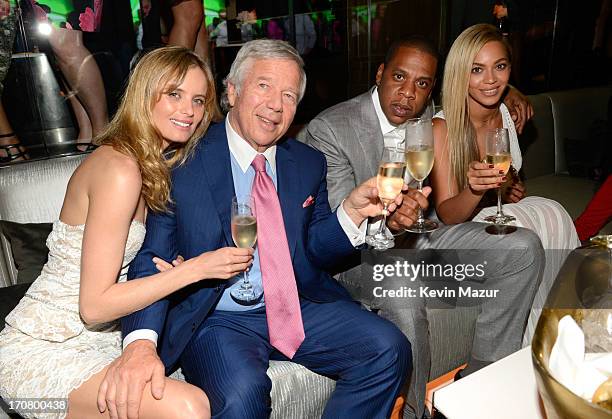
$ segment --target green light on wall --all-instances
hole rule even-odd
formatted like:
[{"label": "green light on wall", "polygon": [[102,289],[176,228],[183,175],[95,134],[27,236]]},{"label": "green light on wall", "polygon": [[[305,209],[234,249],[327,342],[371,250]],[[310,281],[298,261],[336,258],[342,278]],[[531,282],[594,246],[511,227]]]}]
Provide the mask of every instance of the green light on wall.
[{"label": "green light on wall", "polygon": [[[213,18],[218,16],[218,11],[225,7],[225,0],[204,0],[206,20],[206,25],[211,24]],[[141,21],[138,15],[138,11],[140,7],[139,0],[130,0],[131,4],[132,14],[133,20],[136,25]]]}]

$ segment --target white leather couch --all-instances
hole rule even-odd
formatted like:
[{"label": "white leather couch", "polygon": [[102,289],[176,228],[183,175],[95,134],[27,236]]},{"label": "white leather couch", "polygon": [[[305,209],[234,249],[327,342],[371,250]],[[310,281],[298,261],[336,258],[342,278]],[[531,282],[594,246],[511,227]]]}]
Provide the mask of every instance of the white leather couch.
[{"label": "white leather couch", "polygon": [[[59,216],[67,184],[70,176],[86,155],[55,157],[47,160],[26,162],[5,167],[0,167],[0,219],[21,223],[42,223],[55,221]],[[319,418],[322,414],[326,402],[335,386],[335,381],[316,374],[297,364],[279,361],[271,361],[268,374],[272,380],[272,418],[281,419],[296,419]],[[16,284],[17,272],[13,262],[11,248],[6,238],[2,234],[1,241],[2,251],[0,255],[0,287],[5,287]],[[1,288],[0,293],[8,291]],[[2,413],[0,407],[0,418]]]}]

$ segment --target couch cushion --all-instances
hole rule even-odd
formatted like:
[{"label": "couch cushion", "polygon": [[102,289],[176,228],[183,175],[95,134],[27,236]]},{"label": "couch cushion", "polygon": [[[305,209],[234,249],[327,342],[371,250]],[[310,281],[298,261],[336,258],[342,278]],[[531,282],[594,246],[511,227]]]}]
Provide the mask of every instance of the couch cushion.
[{"label": "couch cushion", "polygon": [[552,111],[549,97],[543,94],[528,96],[534,108],[534,117],[526,125],[522,134],[520,135],[519,140],[523,157],[522,172],[527,179],[553,173],[555,172],[555,154],[554,127],[552,117]]},{"label": "couch cushion", "polygon": [[28,162],[12,166],[0,168],[0,219],[23,223],[54,222],[58,217],[63,201],[68,181],[76,168],[86,156],[80,155]]},{"label": "couch cushion", "polygon": [[[52,222],[58,219],[66,189],[69,180],[76,167],[86,158],[87,154],[75,156],[69,156],[18,163],[8,166],[0,167],[0,220],[6,220],[21,223],[33,223]],[[0,258],[0,287],[16,283],[17,279],[17,271],[12,264],[11,247],[6,238],[1,237],[0,243],[4,257]]]},{"label": "couch cushion", "polygon": [[47,260],[48,253],[48,249],[46,245],[46,240],[52,229],[52,223],[31,223],[23,224],[0,220],[0,230],[10,244],[13,262],[18,271],[17,282],[18,284],[30,283],[37,278]]},{"label": "couch cushion", "polygon": [[583,211],[596,190],[597,186],[596,182],[587,178],[560,174],[559,175],[549,174],[550,175],[540,176],[526,181],[527,194],[533,196],[543,196],[558,202],[566,209],[570,216],[574,219]]},{"label": "couch cushion", "polygon": [[599,87],[547,93],[551,101],[552,113],[554,120],[554,132],[557,143],[555,149],[556,173],[563,173],[567,171],[565,152],[563,144],[564,139],[587,140],[589,127],[597,120],[603,120],[607,119],[608,102],[612,93],[612,86]]},{"label": "couch cushion", "polygon": [[317,374],[300,365],[284,361],[271,361],[267,373],[272,381],[272,412],[271,419],[300,418],[320,418],[328,400],[336,385],[334,380]]},{"label": "couch cushion", "polygon": [[[563,206],[574,220],[583,212],[599,185],[596,181],[586,178],[561,174],[557,175],[551,175],[541,176],[526,181],[527,195],[542,196],[558,201]],[[601,229],[599,234],[612,234],[612,221],[610,221]]]}]

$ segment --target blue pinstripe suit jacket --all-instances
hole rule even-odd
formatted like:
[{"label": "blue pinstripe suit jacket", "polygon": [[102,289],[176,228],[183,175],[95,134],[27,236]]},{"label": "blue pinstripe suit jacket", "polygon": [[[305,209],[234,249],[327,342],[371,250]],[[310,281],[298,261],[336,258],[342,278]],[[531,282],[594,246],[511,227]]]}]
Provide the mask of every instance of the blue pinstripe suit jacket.
[{"label": "blue pinstripe suit jacket", "polygon": [[[233,245],[230,226],[231,202],[234,192],[228,145],[224,122],[211,126],[196,148],[194,153],[185,164],[172,171],[172,198],[174,202],[171,212],[163,214],[150,213],[147,219],[147,234],[142,247],[129,269],[128,279],[143,277],[158,272],[151,260],[154,255],[171,261],[179,254],[188,259],[205,252]],[[321,153],[293,139],[285,139],[277,144],[276,159],[279,197],[299,293],[304,298],[317,302],[324,302],[351,298],[348,294],[326,271],[355,251],[339,223],[336,214],[331,212],[328,202],[326,183],[326,161]],[[224,281],[205,280],[185,288],[149,306],[122,319],[122,329],[124,336],[137,329],[151,329],[159,334],[158,351],[168,371],[173,370],[182,352],[197,329],[211,311],[224,289]],[[310,195],[314,198],[314,203],[306,208],[302,205]]]}]

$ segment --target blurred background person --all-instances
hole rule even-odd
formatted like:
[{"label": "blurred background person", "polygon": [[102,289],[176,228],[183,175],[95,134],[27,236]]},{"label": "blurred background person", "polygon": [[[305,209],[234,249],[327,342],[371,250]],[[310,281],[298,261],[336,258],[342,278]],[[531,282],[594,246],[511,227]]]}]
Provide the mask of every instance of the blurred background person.
[{"label": "blurred background person", "polygon": [[247,42],[261,37],[257,20],[257,12],[255,7],[251,7],[246,10],[241,11],[237,16],[237,19],[240,23],[240,28],[241,38],[242,42]]},{"label": "blurred background person", "polygon": [[278,19],[270,19],[265,26],[265,33],[267,38],[270,39],[285,40],[285,32],[282,25],[280,24]]},{"label": "blurred background person", "polygon": [[208,43],[208,34],[205,23],[204,4],[203,0],[175,0],[171,2],[171,7],[173,22],[169,35],[168,44],[182,46],[191,49],[203,59],[209,60]]},{"label": "blurred background person", "polygon": [[[3,82],[11,63],[12,48],[15,36],[15,14],[9,0],[0,0],[0,97],[3,90]],[[29,158],[21,145],[9,122],[1,102],[0,103],[0,164],[4,164]]]},{"label": "blurred background person", "polygon": [[211,23],[212,24],[207,25],[207,30],[209,41],[210,42],[212,37],[211,36],[212,33],[221,21],[219,17],[214,17]]},{"label": "blurred background person", "polygon": [[[317,36],[313,22],[308,13],[294,14],[295,24],[295,28],[296,48],[300,55],[308,55],[315,45],[317,38]],[[290,23],[289,18],[285,20],[285,33],[289,32]]]},{"label": "blurred background person", "polygon": [[226,10],[222,8],[219,12],[219,17],[220,21],[211,33],[211,38],[214,38],[216,47],[228,46],[228,34],[227,27]]},{"label": "blurred background person", "polygon": [[[142,18],[142,49],[146,50],[164,45],[173,45],[182,46],[192,50],[205,60],[209,60],[209,32],[206,26],[203,0],[140,0],[140,14]],[[169,32],[166,31],[169,26]]]},{"label": "blurred background person", "polygon": [[[59,23],[59,27],[53,26],[48,38],[51,48],[68,89],[67,97],[73,109],[78,124],[77,151],[88,151],[95,147],[91,143],[93,138],[103,132],[108,123],[108,111],[104,84],[100,70],[92,54],[86,47],[83,40],[83,32],[98,32],[101,27],[103,0],[64,0],[67,4],[65,8],[72,11],[66,15],[66,20]],[[50,23],[47,14],[52,12],[48,6],[39,4],[34,0],[30,0],[36,19],[39,23]]]}]

